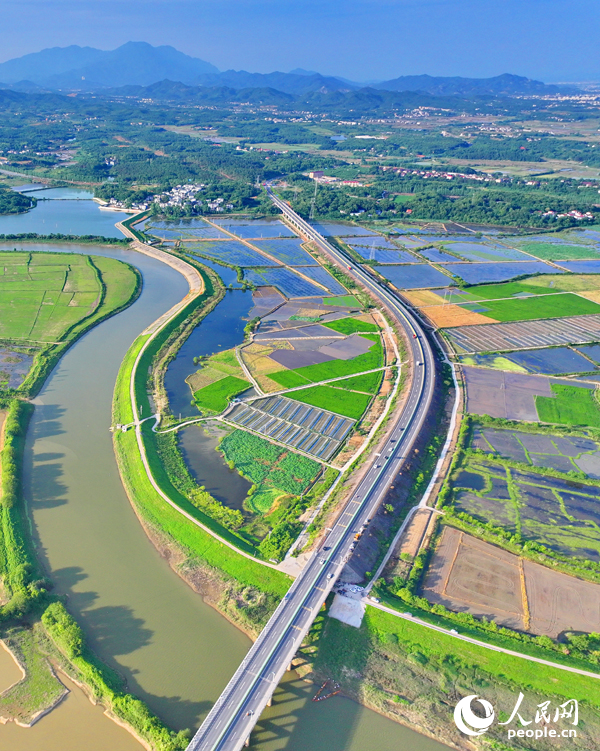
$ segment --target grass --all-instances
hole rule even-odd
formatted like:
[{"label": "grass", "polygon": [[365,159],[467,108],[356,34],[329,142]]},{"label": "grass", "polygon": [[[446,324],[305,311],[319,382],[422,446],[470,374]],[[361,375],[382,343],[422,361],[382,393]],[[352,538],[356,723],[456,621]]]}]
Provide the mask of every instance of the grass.
[{"label": "grass", "polygon": [[361,304],[355,296],[351,295],[341,295],[343,296],[328,297],[323,299],[323,304],[332,306],[355,307],[363,308]]},{"label": "grass", "polygon": [[249,381],[233,376],[229,375],[204,387],[194,393],[194,399],[199,410],[208,410],[216,412],[221,412],[226,409],[231,398],[247,389],[250,385]]},{"label": "grass", "polygon": [[317,382],[373,369],[383,365],[383,353],[379,335],[365,333],[365,337],[374,340],[375,344],[368,352],[348,360],[333,360],[323,363],[307,366],[293,370],[275,372],[270,374],[270,378],[286,388],[290,388],[301,385],[305,382]]},{"label": "grass", "polygon": [[585,388],[556,384],[551,384],[552,393],[556,396],[550,397],[536,396],[536,407],[539,419],[543,422],[571,425],[585,425],[593,427],[600,427],[600,408],[592,390]]},{"label": "grass", "polygon": [[345,334],[351,334],[359,332],[377,332],[378,328],[375,324],[349,317],[350,318],[346,318],[324,323],[325,326],[332,329],[337,332]]},{"label": "grass", "polygon": [[484,303],[485,311],[479,311],[484,315],[501,322],[553,318],[600,313],[600,305],[590,300],[571,293],[562,293],[538,297],[518,298],[503,300],[489,300]]},{"label": "grass", "polygon": [[7,690],[0,699],[0,715],[16,720],[24,724],[28,724],[36,713],[52,706],[64,693],[65,689],[55,676],[45,655],[41,653],[33,629],[16,628],[3,635],[5,642],[24,667],[26,674],[24,678]]},{"label": "grass", "polygon": [[354,419],[359,419],[367,408],[372,398],[370,394],[364,394],[332,387],[327,385],[319,385],[295,392],[291,395],[295,400]]},{"label": "grass", "polygon": [[371,394],[375,394],[379,389],[384,371],[376,371],[378,372],[369,373],[362,375],[352,377],[332,383],[332,387],[339,389],[339,388],[363,392]]}]

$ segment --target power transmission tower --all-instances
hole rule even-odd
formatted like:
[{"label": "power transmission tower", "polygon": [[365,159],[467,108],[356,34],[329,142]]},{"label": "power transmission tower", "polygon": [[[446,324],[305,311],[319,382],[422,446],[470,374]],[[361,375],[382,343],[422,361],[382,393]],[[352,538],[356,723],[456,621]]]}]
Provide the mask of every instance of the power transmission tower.
[{"label": "power transmission tower", "polygon": [[315,188],[313,196],[311,203],[311,206],[309,216],[309,222],[312,222],[314,220],[315,208],[316,197],[317,195],[318,183],[316,179],[315,180]]}]

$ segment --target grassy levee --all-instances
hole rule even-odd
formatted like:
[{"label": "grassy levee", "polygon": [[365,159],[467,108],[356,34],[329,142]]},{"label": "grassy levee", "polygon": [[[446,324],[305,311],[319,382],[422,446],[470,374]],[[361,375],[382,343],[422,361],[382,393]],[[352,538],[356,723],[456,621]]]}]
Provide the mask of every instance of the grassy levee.
[{"label": "grassy levee", "polygon": [[141,242],[145,243],[148,239],[142,233],[134,228],[133,225],[141,220],[146,217],[145,215],[149,216],[148,212],[142,212],[141,214],[137,214],[133,215],[129,218],[121,222],[122,225],[133,234],[135,238]]},{"label": "grassy levee", "polygon": [[134,696],[122,691],[122,682],[113,672],[97,660],[86,647],[81,629],[60,602],[53,602],[44,612],[41,619],[46,631],[53,643],[68,662],[69,672],[75,671],[77,680],[83,683],[94,700],[101,702],[111,714],[128,725],[156,751],[177,751],[186,747],[188,742],[188,735],[183,731],[176,733],[172,732],[157,718],[153,715],[145,704]]},{"label": "grassy levee", "polygon": [[[223,573],[228,578],[246,586],[252,586],[273,597],[282,597],[289,585],[289,578],[284,574],[238,554],[219,539],[225,540],[247,554],[258,557],[258,551],[245,540],[206,515],[173,486],[159,456],[155,437],[149,421],[143,424],[141,434],[151,472],[157,485],[176,505],[214,533],[218,538],[196,525],[167,503],[159,494],[148,479],[138,447],[135,432],[131,430],[127,432],[115,431],[114,444],[122,479],[129,497],[141,518],[153,528],[161,531],[171,540],[184,549],[190,558],[199,560]],[[183,323],[192,312],[212,298],[214,289],[209,277],[204,273],[205,292],[193,300],[147,344],[149,335],[138,337],[125,356],[116,381],[113,406],[113,423],[129,424],[133,419],[130,392],[130,384],[136,360],[143,347],[147,345],[138,363],[134,376],[134,388],[136,403],[142,410],[142,416],[150,416],[150,404],[147,391],[149,369],[153,366],[156,355],[174,330]]]},{"label": "grassy levee", "polygon": [[9,404],[3,432],[3,441],[0,453],[0,568],[7,601],[0,609],[0,622],[19,617],[26,613],[34,602],[43,594],[42,590],[33,584],[38,574],[38,566],[27,531],[27,519],[21,493],[22,471],[22,462],[27,428],[33,409],[33,405],[13,398]]},{"label": "grassy levee", "polygon": [[94,256],[88,258],[96,273],[101,287],[101,295],[99,303],[93,313],[72,326],[56,344],[48,345],[35,357],[33,365],[26,378],[17,390],[18,394],[28,398],[36,395],[51,371],[67,349],[78,339],[99,323],[120,312],[130,305],[141,292],[141,275],[136,268],[115,259]]},{"label": "grassy levee", "polygon": [[[589,750],[596,748],[600,722],[598,710],[600,695],[600,680],[555,668],[484,648],[429,629],[419,624],[368,606],[361,626],[358,630],[320,613],[308,638],[309,645],[300,650],[318,679],[332,678],[341,682],[346,694],[394,719],[455,748],[465,748],[464,739],[451,720],[456,701],[467,693],[481,693],[499,712],[499,720],[507,720],[520,690],[526,697],[523,715],[529,721],[540,701],[551,699],[553,707],[571,698],[580,701],[580,716],[586,729],[574,747]],[[495,725],[487,733],[485,747],[507,750],[506,729]]]}]

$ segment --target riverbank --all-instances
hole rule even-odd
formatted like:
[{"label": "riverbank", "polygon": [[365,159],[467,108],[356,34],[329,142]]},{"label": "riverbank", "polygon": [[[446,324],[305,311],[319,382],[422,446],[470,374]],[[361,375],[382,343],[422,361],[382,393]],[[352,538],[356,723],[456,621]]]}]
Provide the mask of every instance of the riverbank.
[{"label": "riverbank", "polygon": [[[521,714],[528,720],[543,701],[550,699],[553,707],[569,699],[579,699],[583,730],[574,740],[574,748],[593,751],[600,743],[600,680],[558,670],[473,645],[436,632],[431,632],[408,620],[368,607],[362,625],[357,630],[321,613],[300,652],[297,668],[301,675],[316,682],[331,679],[339,682],[345,695],[378,712],[431,738],[464,751],[476,749],[508,749],[503,743],[507,731],[494,725],[482,739],[464,737],[451,721],[455,705],[463,695],[480,693],[508,718],[520,691],[526,694]],[[534,746],[541,751],[555,747],[555,741],[548,739]],[[531,748],[531,741],[514,739],[512,748]]]},{"label": "riverbank", "polygon": [[174,734],[155,717],[141,701],[124,691],[122,680],[97,660],[85,646],[81,631],[59,601],[49,593],[50,584],[44,577],[33,549],[22,491],[22,473],[25,436],[35,407],[21,398],[26,394],[37,393],[51,370],[70,345],[97,324],[129,306],[137,297],[141,288],[141,275],[133,267],[110,258],[95,257],[93,265],[101,285],[101,291],[94,312],[71,328],[64,338],[39,358],[22,391],[3,395],[0,401],[0,411],[3,417],[0,435],[0,573],[2,577],[2,604],[0,608],[0,634],[24,671],[24,677],[5,690],[0,697],[0,713],[3,722],[11,721],[28,728],[62,701],[67,690],[56,677],[54,665],[59,664],[86,692],[93,700],[102,702],[112,716],[125,726],[149,748],[171,751],[185,747],[187,740],[182,734]]}]

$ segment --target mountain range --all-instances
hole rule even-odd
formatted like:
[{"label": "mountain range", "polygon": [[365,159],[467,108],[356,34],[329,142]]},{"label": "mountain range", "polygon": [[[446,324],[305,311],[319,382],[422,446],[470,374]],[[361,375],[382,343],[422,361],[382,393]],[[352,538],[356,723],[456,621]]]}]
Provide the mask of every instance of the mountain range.
[{"label": "mountain range", "polygon": [[[255,73],[231,70],[222,72],[208,62],[185,54],[170,46],[153,46],[144,42],[129,42],[114,50],[108,51],[74,45],[63,48],[51,48],[0,63],[0,87],[30,93],[49,91],[76,91],[89,92],[122,87],[147,87],[164,81],[211,88],[225,88],[240,91],[250,89],[271,90],[295,97],[317,93],[350,92],[364,89],[366,85],[333,76],[325,76],[317,72],[299,69],[289,72]],[[461,97],[535,95],[575,91],[570,87],[548,85],[542,82],[510,74],[504,74],[492,78],[482,79],[457,77],[407,76],[370,84],[368,88],[394,92],[420,92],[435,96],[457,96]]]}]

